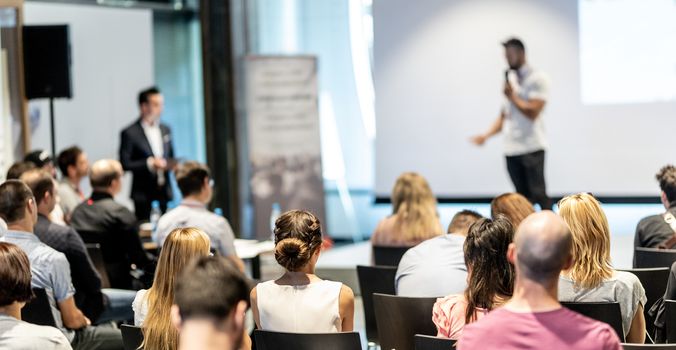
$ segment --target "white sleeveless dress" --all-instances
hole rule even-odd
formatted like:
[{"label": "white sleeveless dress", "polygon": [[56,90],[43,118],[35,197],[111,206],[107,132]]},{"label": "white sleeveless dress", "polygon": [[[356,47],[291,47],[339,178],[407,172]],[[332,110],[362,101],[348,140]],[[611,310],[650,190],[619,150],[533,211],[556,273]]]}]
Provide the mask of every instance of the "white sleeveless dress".
[{"label": "white sleeveless dress", "polygon": [[259,316],[262,330],[297,333],[328,333],[341,332],[342,328],[339,310],[339,297],[342,283],[325,280],[304,285],[293,286],[289,285],[279,285],[273,280],[258,284],[256,288]]}]

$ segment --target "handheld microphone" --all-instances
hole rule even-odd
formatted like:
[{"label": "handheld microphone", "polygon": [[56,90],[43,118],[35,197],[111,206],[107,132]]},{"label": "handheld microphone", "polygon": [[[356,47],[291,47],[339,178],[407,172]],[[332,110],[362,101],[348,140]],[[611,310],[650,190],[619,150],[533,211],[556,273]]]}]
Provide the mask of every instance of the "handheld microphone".
[{"label": "handheld microphone", "polygon": [[506,69],[505,72],[505,82],[509,83],[509,77],[511,69]]}]

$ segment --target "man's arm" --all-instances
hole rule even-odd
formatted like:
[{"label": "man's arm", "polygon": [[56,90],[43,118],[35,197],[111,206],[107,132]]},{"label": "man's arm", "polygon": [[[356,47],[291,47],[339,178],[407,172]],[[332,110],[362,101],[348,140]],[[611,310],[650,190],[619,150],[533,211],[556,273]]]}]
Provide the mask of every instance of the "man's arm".
[{"label": "man's arm", "polygon": [[542,97],[546,96],[546,83],[542,81],[537,84],[535,89],[529,99],[523,99],[515,92],[510,83],[506,82],[504,88],[504,93],[508,100],[514,104],[517,109],[529,119],[534,120],[539,116],[545,105],[545,101]]},{"label": "man's arm", "polygon": [[142,159],[132,159],[133,147],[133,138],[129,134],[130,130],[125,130],[121,132],[120,137],[119,159],[122,166],[124,170],[131,171],[148,170],[148,160],[144,158]]},{"label": "man's arm", "polygon": [[91,324],[90,320],[79,310],[75,304],[73,296],[72,296],[58,302],[58,306],[61,313],[63,323],[66,328],[71,329],[80,329],[85,327]]},{"label": "man's arm", "polygon": [[491,125],[487,132],[483,134],[477,135],[471,138],[471,142],[478,146],[483,145],[487,139],[499,133],[502,129],[505,116],[504,110],[500,114],[498,117]]}]

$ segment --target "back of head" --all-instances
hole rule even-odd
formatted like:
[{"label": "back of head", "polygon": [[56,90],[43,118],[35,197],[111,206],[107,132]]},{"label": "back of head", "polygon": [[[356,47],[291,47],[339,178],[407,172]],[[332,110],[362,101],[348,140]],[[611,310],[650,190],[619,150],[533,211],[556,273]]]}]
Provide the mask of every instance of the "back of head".
[{"label": "back of head", "polygon": [[25,209],[28,200],[33,198],[32,192],[26,184],[18,180],[9,180],[0,185],[0,216],[8,225],[21,220],[25,219]]},{"label": "back of head", "polygon": [[517,257],[517,272],[520,276],[544,285],[557,280],[561,270],[566,266],[571,256],[571,250],[573,242],[572,236],[565,222],[557,215],[550,211],[543,211],[529,216],[520,224],[514,239]]},{"label": "back of head", "polygon": [[35,150],[25,155],[24,161],[28,161],[33,163],[36,167],[40,168],[44,166],[53,161],[51,155],[45,150]]},{"label": "back of head", "polygon": [[275,242],[275,258],[279,264],[289,271],[297,271],[306,265],[310,260],[315,252],[321,247],[322,239],[321,223],[315,215],[307,211],[297,210],[284,212],[276,221],[274,230]]},{"label": "back of head", "polygon": [[467,235],[470,226],[475,222],[483,218],[481,214],[471,210],[462,210],[455,214],[452,219],[448,227],[447,233],[454,233],[463,235]]},{"label": "back of head", "polygon": [[26,254],[17,246],[11,243],[4,242],[0,242],[0,307],[8,306],[14,302],[25,302],[29,301],[33,298],[33,294],[31,286],[31,273],[29,260]]},{"label": "back of head", "polygon": [[569,227],[573,240],[572,256],[575,262],[570,271],[570,276],[577,286],[584,288],[593,288],[597,286],[604,280],[612,276],[613,270],[610,261],[610,235],[608,221],[599,203],[591,194],[581,193],[564,197],[558,204],[559,214]]},{"label": "back of head", "polygon": [[68,168],[71,166],[76,166],[78,158],[83,152],[80,148],[76,146],[72,146],[61,151],[57,158],[57,163],[62,176],[67,177],[68,175]]},{"label": "back of head", "polygon": [[188,161],[180,164],[175,171],[176,180],[179,188],[184,197],[191,195],[198,194],[202,191],[205,179],[210,178],[210,173],[207,166],[194,161]]},{"label": "back of head", "polygon": [[476,308],[482,308],[492,310],[496,296],[511,296],[513,291],[514,277],[514,269],[507,259],[507,251],[514,234],[513,227],[510,221],[502,215],[494,219],[480,219],[471,226],[464,244],[464,254],[469,273],[468,278],[468,285],[464,293],[468,303],[466,315],[466,322],[470,322],[475,319]]},{"label": "back of head", "polygon": [[494,198],[491,202],[491,217],[494,218],[501,214],[506,216],[511,222],[515,229],[516,229],[524,218],[536,211],[531,203],[531,202],[522,195],[517,193],[504,193]]},{"label": "back of head", "polygon": [[42,202],[45,197],[46,192],[53,196],[54,190],[54,181],[49,172],[38,168],[39,169],[33,169],[26,172],[21,176],[20,180],[24,182],[31,190],[36,199],[38,204]]},{"label": "back of head", "polygon": [[176,349],[178,335],[170,320],[170,312],[171,306],[174,301],[174,289],[179,275],[188,265],[190,261],[199,257],[209,256],[210,242],[206,233],[196,228],[177,228],[170,233],[163,244],[158,262],[152,287],[148,291],[146,297],[148,304],[148,314],[144,322],[144,345],[146,349]]},{"label": "back of head", "polygon": [[664,165],[656,175],[656,178],[659,183],[660,189],[666,196],[668,202],[672,203],[676,202],[676,168],[672,165]]},{"label": "back of head", "polygon": [[397,217],[397,225],[401,233],[405,235],[404,240],[411,241],[425,239],[442,233],[441,227],[437,213],[437,202],[428,183],[425,178],[418,174],[413,172],[407,172],[399,175],[392,192],[392,198],[393,212]]},{"label": "back of head", "polygon": [[36,166],[33,162],[27,161],[23,161],[21,162],[17,162],[11,165],[6,175],[6,180],[18,180],[24,172],[36,168]]},{"label": "back of head", "polygon": [[92,164],[89,175],[91,186],[96,190],[105,190],[110,187],[114,180],[119,179],[123,174],[123,169],[121,165],[117,160],[107,159],[103,159],[97,161]]}]

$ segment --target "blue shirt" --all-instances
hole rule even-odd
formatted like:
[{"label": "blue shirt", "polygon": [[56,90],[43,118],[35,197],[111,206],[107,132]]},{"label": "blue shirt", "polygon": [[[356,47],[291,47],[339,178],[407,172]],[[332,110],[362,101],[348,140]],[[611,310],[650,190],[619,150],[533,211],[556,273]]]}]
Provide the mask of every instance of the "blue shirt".
[{"label": "blue shirt", "polygon": [[15,244],[23,250],[27,255],[30,261],[32,278],[31,281],[32,288],[42,288],[46,290],[52,311],[57,327],[65,334],[69,341],[73,340],[74,332],[65,328],[57,304],[71,297],[75,294],[75,290],[72,284],[69,264],[64,254],[59,252],[39,241],[38,237],[32,233],[8,230],[0,240],[6,242]]}]

